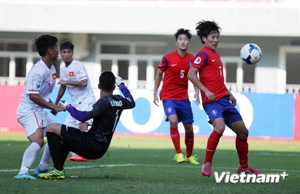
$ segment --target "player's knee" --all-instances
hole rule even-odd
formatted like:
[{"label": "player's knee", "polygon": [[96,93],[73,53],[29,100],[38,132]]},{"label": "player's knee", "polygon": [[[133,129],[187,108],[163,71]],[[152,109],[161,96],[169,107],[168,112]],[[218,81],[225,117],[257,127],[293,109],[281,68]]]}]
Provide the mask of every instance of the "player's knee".
[{"label": "player's knee", "polygon": [[240,138],[244,138],[248,137],[249,132],[247,131],[249,130],[246,129],[239,131],[237,134],[238,137]]},{"label": "player's knee", "polygon": [[214,130],[220,134],[224,134],[223,133],[225,130],[225,125],[223,126],[216,126],[215,125]]},{"label": "player's knee", "polygon": [[186,133],[191,134],[193,133],[193,125],[191,124],[186,124],[184,125],[185,131]]},{"label": "player's knee", "polygon": [[178,125],[178,123],[177,119],[169,119],[170,124],[173,128],[174,127]]},{"label": "player's knee", "polygon": [[59,128],[61,125],[54,123],[52,123],[48,125],[47,128],[47,132],[54,132],[58,129],[56,128]]}]

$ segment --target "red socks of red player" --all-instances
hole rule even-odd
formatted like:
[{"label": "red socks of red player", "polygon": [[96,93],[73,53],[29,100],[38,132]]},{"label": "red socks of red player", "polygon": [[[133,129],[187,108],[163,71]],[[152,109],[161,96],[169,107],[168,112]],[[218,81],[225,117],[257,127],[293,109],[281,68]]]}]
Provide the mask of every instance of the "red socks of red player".
[{"label": "red socks of red player", "polygon": [[[236,137],[236,149],[238,154],[241,167],[245,169],[248,168],[248,148],[247,137],[245,138],[240,138]],[[208,162],[211,163],[212,163],[212,159],[216,150],[219,140],[222,135],[217,132],[214,129],[213,131],[209,137],[208,140],[207,145],[205,158],[204,163]]]},{"label": "red socks of red player", "polygon": [[192,156],[193,149],[194,143],[194,133],[188,134],[187,132],[185,135],[186,152],[186,157],[188,158]]},{"label": "red socks of red player", "polygon": [[180,148],[180,135],[178,131],[178,127],[170,127],[170,135],[175,149],[177,154],[179,153],[183,153],[182,152]]},{"label": "red socks of red player", "polygon": [[212,163],[212,159],[213,157],[219,142],[219,140],[222,135],[223,134],[220,134],[214,130],[213,131],[210,135],[208,139],[207,144],[205,158],[204,163],[208,162],[211,163]]},{"label": "red socks of red player", "polygon": [[248,168],[248,148],[247,137],[245,138],[240,138],[236,137],[236,149],[238,154],[241,167],[244,169]]}]

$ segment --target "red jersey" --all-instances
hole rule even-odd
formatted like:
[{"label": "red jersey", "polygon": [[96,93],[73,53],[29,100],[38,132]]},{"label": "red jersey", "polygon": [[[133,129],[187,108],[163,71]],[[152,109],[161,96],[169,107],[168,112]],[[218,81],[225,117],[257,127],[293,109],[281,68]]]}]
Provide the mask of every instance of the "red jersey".
[{"label": "red jersey", "polygon": [[[199,79],[202,84],[211,92],[214,93],[215,97],[215,101],[216,101],[225,96],[229,94],[224,82],[223,66],[222,62],[220,58],[220,55],[213,50],[205,46],[204,46],[197,54],[192,66],[199,69],[200,78]],[[203,91],[201,91],[201,96],[203,105],[204,103],[210,102]]]},{"label": "red jersey", "polygon": [[183,57],[180,56],[177,51],[174,51],[163,56],[161,62],[158,66],[159,69],[164,72],[164,76],[162,89],[160,93],[160,99],[163,100],[169,99],[174,100],[183,100],[188,99],[188,81],[187,74],[192,64],[195,57],[192,54],[188,53]]}]

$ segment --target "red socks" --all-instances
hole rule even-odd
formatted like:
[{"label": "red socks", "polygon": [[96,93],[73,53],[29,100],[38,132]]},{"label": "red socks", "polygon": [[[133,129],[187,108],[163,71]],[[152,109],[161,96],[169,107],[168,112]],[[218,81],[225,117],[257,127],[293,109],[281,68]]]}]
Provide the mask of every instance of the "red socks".
[{"label": "red socks", "polygon": [[186,152],[186,157],[188,158],[192,156],[193,149],[194,143],[194,133],[188,134],[186,132],[185,136]]},{"label": "red socks", "polygon": [[208,162],[211,163],[212,163],[212,159],[213,157],[219,142],[219,140],[222,135],[223,134],[220,134],[214,130],[213,131],[210,135],[208,139],[207,144],[205,158],[204,163]]},{"label": "red socks", "polygon": [[240,138],[236,137],[236,148],[239,158],[240,164],[243,169],[245,169],[249,167],[248,164],[248,148],[247,137],[245,138]]},{"label": "red socks", "polygon": [[177,154],[179,153],[183,153],[182,152],[180,148],[180,135],[178,131],[178,127],[170,127],[170,135],[175,149]]}]

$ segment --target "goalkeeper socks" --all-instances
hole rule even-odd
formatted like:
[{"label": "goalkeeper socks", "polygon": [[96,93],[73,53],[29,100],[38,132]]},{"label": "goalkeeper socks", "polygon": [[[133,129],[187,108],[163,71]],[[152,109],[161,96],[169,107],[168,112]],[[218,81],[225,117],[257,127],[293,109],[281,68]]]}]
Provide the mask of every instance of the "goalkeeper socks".
[{"label": "goalkeeper socks", "polygon": [[177,154],[179,153],[183,153],[182,152],[180,148],[180,135],[178,131],[178,127],[170,127],[170,135],[175,149]]},{"label": "goalkeeper socks", "polygon": [[192,156],[193,149],[194,143],[194,134],[193,132],[191,133],[186,133],[185,136],[186,152],[186,157],[188,158]]},{"label": "goalkeeper socks", "polygon": [[39,169],[42,171],[49,169],[49,163],[51,159],[51,155],[49,149],[48,143],[47,142],[44,148],[44,151],[39,165]]},{"label": "goalkeeper socks", "polygon": [[54,133],[50,132],[46,132],[47,140],[48,140],[49,148],[51,154],[55,169],[60,170],[60,171],[63,170],[63,166],[64,162],[62,158],[62,149],[61,140],[59,136]]},{"label": "goalkeeper socks", "polygon": [[204,163],[208,162],[211,163],[212,163],[212,159],[213,157],[219,142],[219,140],[222,135],[223,134],[220,134],[214,130],[213,131],[210,135],[208,139],[207,144],[205,158]]},{"label": "goalkeeper socks", "polygon": [[23,174],[28,173],[28,172],[36,157],[38,153],[41,148],[39,144],[35,142],[32,142],[29,146],[25,151],[23,155],[23,157],[21,167],[19,173],[19,174]]},{"label": "goalkeeper socks", "polygon": [[249,167],[248,164],[248,148],[247,137],[245,138],[240,138],[236,137],[236,148],[239,158],[240,166],[244,169],[248,168]]}]

